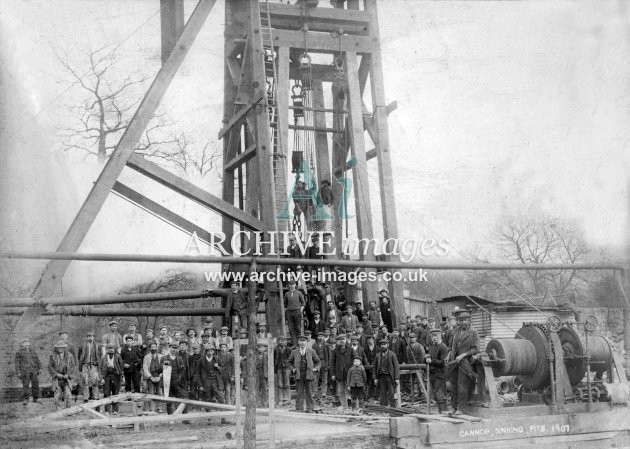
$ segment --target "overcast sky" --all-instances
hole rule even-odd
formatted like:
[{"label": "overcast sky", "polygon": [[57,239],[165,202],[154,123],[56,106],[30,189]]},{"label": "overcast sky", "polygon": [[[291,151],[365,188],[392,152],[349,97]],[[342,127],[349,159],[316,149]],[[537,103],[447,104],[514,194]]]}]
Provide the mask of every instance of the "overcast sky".
[{"label": "overcast sky", "polygon": [[[575,221],[592,245],[621,246],[626,238],[630,163],[630,14],[625,1],[546,2],[437,2],[387,0],[379,3],[386,97],[399,103],[389,122],[399,226],[401,237],[444,238],[462,252],[486,241],[489,229],[504,215],[552,215]],[[17,89],[15,93],[30,134],[38,139],[9,139],[2,156],[13,161],[12,182],[4,181],[8,210],[22,209],[19,227],[39,236],[43,218],[47,237],[36,238],[33,247],[54,250],[97,175],[95,159],[83,164],[77,155],[55,154],[56,132],[73,91],[66,92],[67,85],[56,81],[62,74],[51,49],[70,54],[70,60],[80,64],[83,52],[106,45],[119,45],[122,71],[155,73],[159,64],[159,2],[155,0],[118,1],[76,0],[3,0],[1,15],[4,60]],[[183,129],[215,139],[221,124],[223,89],[223,7],[219,1],[164,100],[164,107]],[[110,198],[81,251],[109,252],[180,253],[188,238],[115,197]],[[137,182],[137,177],[125,172],[123,178],[205,227],[219,229],[217,219],[163,191]],[[217,193],[220,186],[215,179],[191,180]],[[372,201],[377,203],[376,171],[372,166],[370,171]],[[17,247],[15,233],[2,242],[4,248]],[[380,226],[380,213],[376,207],[373,224]],[[41,160],[40,167],[32,168],[27,160]],[[99,291],[112,280],[97,282]],[[187,15],[195,2],[186,2]],[[27,118],[39,112],[34,122]]]}]

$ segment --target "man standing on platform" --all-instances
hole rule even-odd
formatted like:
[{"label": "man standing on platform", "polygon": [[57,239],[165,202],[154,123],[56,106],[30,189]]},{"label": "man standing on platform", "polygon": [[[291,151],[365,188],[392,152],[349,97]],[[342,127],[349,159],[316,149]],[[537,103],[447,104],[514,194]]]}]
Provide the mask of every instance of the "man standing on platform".
[{"label": "man standing on platform", "polygon": [[470,394],[474,388],[477,376],[472,366],[472,356],[478,352],[478,336],[477,332],[470,328],[470,314],[465,311],[458,314],[458,326],[454,332],[452,345],[450,349],[451,375],[451,383],[452,387],[451,402],[453,409],[450,413],[454,415],[459,415],[464,414],[463,409],[467,404]]},{"label": "man standing on platform", "polygon": [[287,320],[288,324],[290,337],[293,345],[297,346],[298,341],[297,338],[302,332],[303,319],[302,318],[305,301],[304,297],[300,291],[296,290],[296,284],[295,280],[289,280],[289,290],[285,295]]},{"label": "man standing on platform", "polygon": [[[116,351],[116,346],[112,343],[108,343],[106,346],[106,353],[101,359],[99,363],[99,371],[103,388],[103,394],[104,398],[117,395],[120,389],[121,380],[124,370],[123,362],[121,356]],[[111,410],[115,416],[118,414],[118,403],[105,405],[106,414]]]},{"label": "man standing on platform", "polygon": [[387,326],[387,330],[391,333],[393,329],[393,325],[392,320],[390,299],[387,290],[383,289],[379,292],[380,306],[380,313],[383,324]]},{"label": "man standing on platform", "polygon": [[394,397],[397,385],[399,385],[399,364],[395,354],[388,349],[389,340],[383,338],[380,342],[380,352],[377,353],[375,359],[374,370],[376,377],[374,381],[375,385],[379,387],[380,405],[384,406],[395,407],[395,401]]},{"label": "man standing on platform", "polygon": [[441,342],[441,331],[437,328],[430,331],[432,342],[428,349],[426,356],[426,362],[430,367],[430,386],[432,394],[437,403],[439,413],[446,411],[446,405],[445,365],[448,355],[448,349],[445,344]]},{"label": "man standing on platform", "polygon": [[83,380],[83,399],[85,403],[89,400],[93,400],[98,398],[98,388],[99,376],[98,365],[102,355],[102,351],[95,341],[95,332],[87,331],[86,341],[78,348],[78,367]]},{"label": "man standing on platform", "polygon": [[102,336],[102,349],[105,353],[108,344],[113,344],[115,349],[119,354],[123,344],[122,335],[117,331],[118,327],[118,322],[112,319],[109,323],[110,331]]},{"label": "man standing on platform", "polygon": [[239,288],[238,282],[231,282],[231,289],[227,296],[225,312],[224,314],[226,323],[224,324],[230,325],[230,316],[235,314],[240,319],[238,324],[239,328],[246,331],[247,329],[247,307],[248,301],[247,297]]},{"label": "man standing on platform", "polygon": [[[25,406],[28,402],[30,393],[32,393],[33,403],[39,403],[39,381],[38,376],[41,371],[41,364],[38,356],[35,351],[31,347],[31,342],[26,338],[21,344],[21,349],[15,354],[15,366],[16,372],[22,382],[23,390],[22,399]],[[29,386],[32,389],[29,391]]]},{"label": "man standing on platform", "polygon": [[315,407],[312,390],[312,384],[315,379],[315,372],[320,370],[321,362],[316,352],[312,349],[306,347],[306,337],[301,334],[298,338],[298,348],[294,349],[291,354],[288,361],[294,374],[295,378],[297,392],[296,411],[303,411],[304,405],[304,401],[306,400],[307,413],[312,413]]},{"label": "man standing on platform", "polygon": [[377,389],[374,383],[375,378],[374,373],[374,363],[378,348],[375,343],[375,339],[374,335],[368,335],[367,338],[367,342],[365,346],[364,345],[364,350],[367,362],[364,368],[365,368],[367,377],[366,400],[375,399]]},{"label": "man standing on platform", "polygon": [[[143,364],[143,372],[147,382],[147,394],[152,395],[162,396],[163,392],[162,383],[162,355],[158,351],[158,345],[156,341],[151,341],[149,345],[149,353],[144,357]],[[156,413],[156,403],[151,400],[151,412]]]}]

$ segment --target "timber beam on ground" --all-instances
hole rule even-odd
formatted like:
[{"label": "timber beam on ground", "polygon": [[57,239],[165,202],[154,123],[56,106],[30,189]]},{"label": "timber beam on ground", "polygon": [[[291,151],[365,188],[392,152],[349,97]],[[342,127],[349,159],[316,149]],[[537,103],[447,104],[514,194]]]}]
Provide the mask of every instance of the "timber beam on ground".
[{"label": "timber beam on ground", "polygon": [[136,155],[132,155],[127,163],[128,166],[133,169],[155,181],[208,208],[226,216],[249,229],[257,231],[263,228],[261,221],[220,198],[185,180],[152,162],[147,160],[140,156]]}]

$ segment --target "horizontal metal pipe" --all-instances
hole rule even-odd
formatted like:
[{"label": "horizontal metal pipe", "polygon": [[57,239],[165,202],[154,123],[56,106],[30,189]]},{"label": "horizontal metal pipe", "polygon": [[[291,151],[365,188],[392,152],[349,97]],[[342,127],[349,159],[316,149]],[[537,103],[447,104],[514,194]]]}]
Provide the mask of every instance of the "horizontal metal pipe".
[{"label": "horizontal metal pipe", "polygon": [[[86,297],[53,297],[41,298],[39,302],[55,306],[89,305],[108,304],[118,304],[130,302],[148,302],[170,300],[192,299],[201,298],[207,292],[211,293],[207,296],[222,297],[227,296],[228,289],[214,289],[212,290],[198,290],[136,294],[113,295],[96,297],[84,296]],[[32,298],[20,297],[22,298],[0,298],[0,307],[28,307],[36,304]],[[241,289],[247,292],[248,289]]]},{"label": "horizontal metal pipe", "polygon": [[[171,309],[163,308],[101,308],[88,306],[90,307],[54,307],[44,312],[43,315],[48,316],[64,315],[67,316],[220,316],[224,315],[225,308],[206,308],[202,309],[188,308],[175,308]],[[26,309],[24,308],[12,308],[0,311],[0,315],[22,315]]]},{"label": "horizontal metal pipe", "polygon": [[246,264],[255,259],[258,265],[280,265],[294,266],[299,265],[362,268],[405,269],[461,270],[499,270],[503,271],[520,270],[532,271],[545,270],[625,270],[622,265],[606,263],[552,264],[531,264],[467,263],[389,262],[323,259],[304,259],[269,257],[201,256],[149,255],[125,254],[42,252],[14,251],[10,252],[0,252],[0,259],[30,259],[53,260],[70,260],[124,262],[179,263],[208,264]]}]

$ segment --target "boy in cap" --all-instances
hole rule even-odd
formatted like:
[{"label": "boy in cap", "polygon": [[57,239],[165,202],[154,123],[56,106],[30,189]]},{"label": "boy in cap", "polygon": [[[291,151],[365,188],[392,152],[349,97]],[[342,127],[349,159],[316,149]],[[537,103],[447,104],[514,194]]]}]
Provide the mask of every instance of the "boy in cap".
[{"label": "boy in cap", "polygon": [[331,360],[330,367],[332,376],[331,379],[336,382],[336,390],[341,404],[340,406],[343,411],[348,405],[346,393],[346,384],[347,374],[353,362],[353,356],[351,348],[347,344],[345,334],[340,334],[337,338],[337,345],[331,354]]},{"label": "boy in cap", "polygon": [[313,413],[315,406],[312,390],[312,385],[315,378],[314,373],[320,370],[321,362],[314,350],[306,347],[306,337],[301,334],[298,338],[298,348],[294,349],[291,354],[288,361],[295,378],[297,392],[296,411],[303,411],[304,401],[306,400],[307,413]]},{"label": "boy in cap", "polygon": [[109,332],[103,335],[102,340],[102,352],[104,353],[108,344],[112,344],[119,354],[123,345],[123,341],[122,336],[118,331],[118,322],[112,319],[109,323]]},{"label": "boy in cap", "polygon": [[29,395],[29,386],[31,387],[31,391],[34,403],[38,403],[39,393],[39,383],[38,376],[41,371],[41,364],[38,356],[31,346],[30,340],[26,339],[22,341],[20,350],[15,354],[15,368],[19,378],[21,379],[23,388],[22,400],[24,405],[28,404]]},{"label": "boy in cap", "polygon": [[121,352],[121,356],[123,363],[123,367],[125,382],[125,391],[130,392],[139,393],[140,391],[141,364],[142,358],[139,347],[133,345],[133,336],[128,334],[127,333],[125,340],[125,345]]},{"label": "boy in cap", "polygon": [[431,391],[437,403],[439,413],[446,411],[446,404],[445,368],[445,363],[448,357],[448,349],[445,344],[441,342],[441,332],[437,328],[430,331],[432,342],[428,349],[425,360],[429,366]]},{"label": "boy in cap", "polygon": [[[124,371],[124,366],[121,356],[116,351],[116,346],[112,343],[108,343],[106,346],[106,352],[101,358],[99,364],[99,373],[103,387],[103,394],[104,398],[116,395],[119,393],[121,381],[121,377]],[[118,403],[113,403],[105,406],[106,413],[113,411],[114,416],[118,414]]]},{"label": "boy in cap", "polygon": [[98,384],[99,378],[98,365],[102,355],[101,347],[96,344],[95,339],[95,332],[89,330],[86,335],[86,340],[78,349],[78,365],[79,371],[83,380],[83,396],[84,402],[91,400],[97,399],[98,395]]},{"label": "boy in cap", "polygon": [[49,358],[48,370],[52,377],[54,397],[56,410],[60,407],[62,402],[65,403],[66,408],[70,407],[71,385],[76,368],[74,357],[66,352],[67,345],[64,341],[60,340],[55,344],[55,351]]},{"label": "boy in cap", "polygon": [[476,331],[470,328],[470,314],[465,311],[458,314],[458,326],[454,333],[452,345],[450,349],[450,360],[454,363],[451,367],[451,378],[452,390],[451,401],[453,409],[450,414],[457,415],[464,414],[463,409],[467,403],[470,395],[474,388],[477,376],[472,367],[472,356],[478,352],[478,335]]},{"label": "boy in cap", "polygon": [[276,383],[278,390],[278,405],[289,405],[291,401],[289,386],[291,368],[288,361],[291,354],[291,349],[287,347],[287,339],[283,336],[278,337],[278,344],[274,350],[274,371],[276,375]]},{"label": "boy in cap", "polygon": [[353,366],[348,370],[347,379],[346,381],[348,390],[351,396],[353,410],[358,411],[359,407],[363,407],[365,395],[365,387],[367,383],[367,376],[362,364],[361,356],[355,355],[353,359]]},{"label": "boy in cap", "polygon": [[[154,395],[162,396],[163,392],[162,378],[163,374],[162,359],[162,355],[158,350],[158,343],[152,340],[149,344],[149,352],[144,356],[143,363],[143,373],[147,383],[147,394]],[[150,408],[152,413],[156,413],[156,403],[151,400]]]},{"label": "boy in cap", "polygon": [[399,364],[395,354],[388,349],[389,340],[383,339],[379,343],[380,349],[375,358],[374,369],[375,377],[374,384],[379,387],[380,405],[384,406],[395,407],[395,402],[394,398],[396,387],[399,383],[400,374],[399,371]]}]

